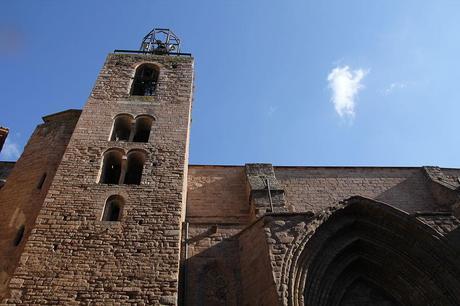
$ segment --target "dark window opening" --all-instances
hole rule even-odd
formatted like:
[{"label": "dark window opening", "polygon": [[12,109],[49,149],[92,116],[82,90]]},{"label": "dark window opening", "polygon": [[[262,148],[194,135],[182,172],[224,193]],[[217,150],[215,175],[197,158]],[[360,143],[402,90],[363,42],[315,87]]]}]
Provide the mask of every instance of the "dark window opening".
[{"label": "dark window opening", "polygon": [[16,234],[16,236],[14,240],[14,246],[18,246],[21,242],[24,236],[25,228],[25,226],[23,225],[21,225],[18,230]]},{"label": "dark window opening", "polygon": [[139,152],[133,152],[129,154],[128,153],[127,164],[127,169],[126,174],[124,180],[124,184],[135,184],[139,185],[141,182],[143,168],[145,160],[145,157],[143,153]]},{"label": "dark window opening", "polygon": [[126,116],[119,116],[115,119],[111,139],[111,141],[128,141],[131,133],[132,119],[128,116],[124,115]]},{"label": "dark window opening", "polygon": [[139,67],[136,71],[133,83],[132,90],[132,95],[139,96],[152,96],[155,92],[157,82],[158,78],[158,70],[152,65],[144,64]]},{"label": "dark window opening", "polygon": [[42,189],[44,183],[46,179],[47,174],[45,172],[40,179],[40,180],[37,186],[37,189]]},{"label": "dark window opening", "polygon": [[111,196],[107,201],[104,210],[104,212],[102,220],[105,221],[119,221],[121,216],[121,211],[123,203],[123,199],[119,196]]},{"label": "dark window opening", "polygon": [[118,184],[120,180],[121,171],[122,153],[115,151],[110,151],[105,154],[104,159],[102,173],[100,183],[107,184]]},{"label": "dark window opening", "polygon": [[152,122],[152,118],[148,117],[144,116],[146,117],[140,117],[136,119],[135,130],[135,134],[133,140],[135,142],[148,142],[151,129]]}]

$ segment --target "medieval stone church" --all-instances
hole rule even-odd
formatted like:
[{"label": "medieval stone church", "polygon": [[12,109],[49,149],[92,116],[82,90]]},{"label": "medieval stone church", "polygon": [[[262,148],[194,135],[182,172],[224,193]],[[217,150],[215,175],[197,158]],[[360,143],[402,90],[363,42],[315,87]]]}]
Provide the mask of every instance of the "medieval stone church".
[{"label": "medieval stone church", "polygon": [[117,50],[109,54],[83,110],[68,110],[43,117],[16,163],[0,162],[0,299],[2,304],[125,305],[460,305],[460,169],[428,167],[286,167],[267,164],[250,164],[235,166],[189,165],[188,154],[193,94],[194,60],[190,54],[181,53],[179,39],[167,29],[155,29],[144,38],[140,50]]}]

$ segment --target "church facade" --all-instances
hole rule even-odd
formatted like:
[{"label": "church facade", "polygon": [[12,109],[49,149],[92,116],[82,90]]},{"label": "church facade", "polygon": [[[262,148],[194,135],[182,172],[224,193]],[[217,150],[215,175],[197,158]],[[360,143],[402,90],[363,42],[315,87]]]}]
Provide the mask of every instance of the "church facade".
[{"label": "church facade", "polygon": [[192,55],[179,52],[180,40],[167,29],[155,29],[145,37],[140,51],[118,50],[109,54],[83,110],[69,110],[43,117],[16,163],[0,163],[0,210],[0,299],[5,305],[52,304],[75,305],[101,304],[134,305],[460,305],[460,169],[432,167],[286,167],[267,164],[249,164],[238,166],[188,165],[188,155],[193,93],[194,61]]}]

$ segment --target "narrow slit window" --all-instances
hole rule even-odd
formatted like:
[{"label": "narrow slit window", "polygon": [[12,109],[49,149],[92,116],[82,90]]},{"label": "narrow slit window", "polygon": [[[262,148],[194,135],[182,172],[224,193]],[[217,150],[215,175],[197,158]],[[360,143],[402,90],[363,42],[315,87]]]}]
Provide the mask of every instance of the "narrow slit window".
[{"label": "narrow slit window", "polygon": [[158,78],[158,72],[157,68],[153,65],[149,64],[143,64],[137,68],[132,86],[132,90],[131,94],[135,96],[152,96],[155,92],[157,84]]},{"label": "narrow slit window", "polygon": [[119,221],[121,217],[121,213],[124,202],[123,198],[121,196],[115,195],[117,196],[112,196],[108,198],[105,205],[103,214],[102,221]]},{"label": "narrow slit window", "polygon": [[47,176],[47,173],[44,173],[41,177],[39,182],[37,186],[37,189],[40,189],[38,190],[42,189],[43,186]]},{"label": "narrow slit window", "polygon": [[132,119],[130,116],[126,115],[120,115],[115,118],[111,137],[110,141],[129,141],[130,136],[131,132],[132,123]]},{"label": "narrow slit window", "polygon": [[124,180],[124,184],[134,184],[139,185],[141,182],[142,175],[144,163],[145,163],[145,155],[141,152],[136,151],[128,154],[127,161],[127,169]]},{"label": "narrow slit window", "polygon": [[21,242],[23,239],[25,230],[25,226],[23,225],[22,225],[19,227],[14,240],[14,246],[18,246]]},{"label": "narrow slit window", "polygon": [[150,134],[153,119],[151,117],[147,116],[141,116],[136,119],[135,128],[135,132],[133,140],[135,142],[148,142]]},{"label": "narrow slit window", "polygon": [[118,151],[113,150],[105,153],[103,161],[102,170],[100,181],[100,183],[107,184],[119,184],[120,180],[122,161],[122,153]]}]

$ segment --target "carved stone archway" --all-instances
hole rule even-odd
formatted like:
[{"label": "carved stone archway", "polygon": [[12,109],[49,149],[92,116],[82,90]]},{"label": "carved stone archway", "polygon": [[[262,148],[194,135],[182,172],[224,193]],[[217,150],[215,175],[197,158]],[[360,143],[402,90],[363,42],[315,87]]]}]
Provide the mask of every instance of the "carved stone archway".
[{"label": "carved stone archway", "polygon": [[309,224],[316,224],[316,228],[296,237],[283,265],[284,279],[288,283],[287,290],[282,290],[283,300],[290,305],[388,305],[460,305],[460,269],[457,252],[452,248],[442,234],[437,232],[411,215],[385,204],[360,197],[351,198],[343,207],[319,214]]}]

